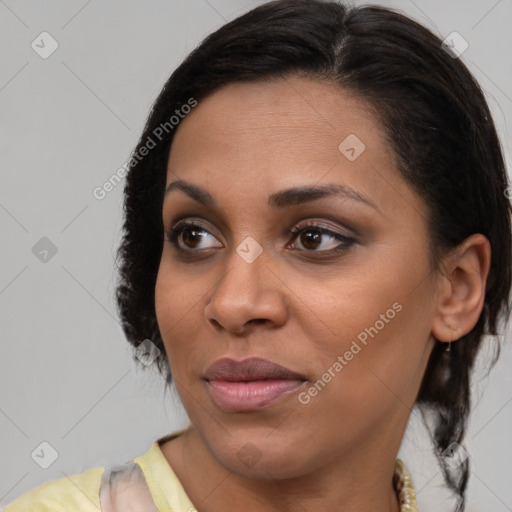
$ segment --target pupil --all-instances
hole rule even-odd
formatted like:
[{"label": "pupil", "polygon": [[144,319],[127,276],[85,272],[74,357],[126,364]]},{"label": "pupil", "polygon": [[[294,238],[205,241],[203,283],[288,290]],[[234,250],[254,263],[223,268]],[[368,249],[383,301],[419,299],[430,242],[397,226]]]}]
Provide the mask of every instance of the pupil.
[{"label": "pupil", "polygon": [[[322,235],[319,233],[314,233],[314,235],[312,231],[302,233],[305,240],[306,241],[302,240],[303,245],[307,248],[313,249],[319,246],[320,244],[320,239]],[[312,243],[312,246],[308,245]]]},{"label": "pupil", "polygon": [[197,230],[191,229],[190,229],[184,232],[184,239],[185,244],[194,247],[199,243],[202,236],[201,232]]}]

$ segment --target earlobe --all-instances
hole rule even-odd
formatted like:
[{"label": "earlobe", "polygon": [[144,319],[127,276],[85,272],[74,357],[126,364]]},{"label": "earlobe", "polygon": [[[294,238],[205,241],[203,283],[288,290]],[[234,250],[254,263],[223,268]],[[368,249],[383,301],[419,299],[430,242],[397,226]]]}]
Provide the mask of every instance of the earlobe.
[{"label": "earlobe", "polygon": [[483,234],[474,234],[469,237],[454,251],[447,258],[443,263],[444,273],[440,276],[441,282],[437,295],[437,311],[432,324],[432,335],[438,340],[444,342],[454,341],[471,331],[478,321],[484,304],[486,284],[490,266],[491,254],[490,242]]}]

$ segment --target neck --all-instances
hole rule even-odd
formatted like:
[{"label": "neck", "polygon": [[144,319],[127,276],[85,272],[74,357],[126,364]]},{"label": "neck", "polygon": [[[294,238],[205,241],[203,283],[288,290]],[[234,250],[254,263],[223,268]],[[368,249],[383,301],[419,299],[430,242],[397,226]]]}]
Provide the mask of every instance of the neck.
[{"label": "neck", "polygon": [[195,429],[191,427],[181,435],[163,446],[162,451],[187,493],[199,512],[215,512],[238,509],[248,512],[305,512],[317,512],[328,510],[348,512],[399,512],[399,504],[392,481],[396,454],[399,446],[386,450],[382,450],[383,443],[379,438],[377,447],[366,446],[358,451],[331,456],[333,460],[306,474],[289,478],[275,479],[270,472],[252,478],[226,469],[213,455]]}]

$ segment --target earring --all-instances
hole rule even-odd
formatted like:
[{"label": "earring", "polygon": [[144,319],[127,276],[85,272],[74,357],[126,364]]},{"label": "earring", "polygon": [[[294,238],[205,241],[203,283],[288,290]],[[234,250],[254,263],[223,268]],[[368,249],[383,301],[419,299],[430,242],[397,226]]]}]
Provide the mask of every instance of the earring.
[{"label": "earring", "polygon": [[[450,353],[451,345],[452,341],[454,341],[456,340],[452,340],[450,341],[449,341],[445,350],[446,353]],[[457,327],[455,330],[457,334],[460,328],[461,327]],[[457,337],[454,339],[458,339]]]}]

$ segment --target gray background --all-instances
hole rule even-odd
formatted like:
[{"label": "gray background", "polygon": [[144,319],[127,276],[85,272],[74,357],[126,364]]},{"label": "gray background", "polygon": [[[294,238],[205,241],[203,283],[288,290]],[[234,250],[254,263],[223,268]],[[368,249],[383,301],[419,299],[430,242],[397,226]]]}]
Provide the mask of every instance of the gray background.
[{"label": "gray background", "polygon": [[[89,468],[122,462],[144,453],[155,439],[186,425],[187,419],[174,392],[164,397],[162,381],[151,371],[135,371],[129,346],[117,321],[113,296],[115,280],[113,261],[121,226],[122,182],[99,201],[91,193],[123,166],[142,129],[148,110],[169,74],[205,35],[262,1],[47,1],[36,2],[0,0],[0,75],[1,161],[0,212],[1,234],[0,301],[1,336],[0,381],[0,504],[5,505],[26,491],[46,481],[79,473]],[[461,57],[480,82],[488,98],[509,161],[512,112],[512,71],[510,63],[512,0],[452,1],[405,0],[379,3],[401,9],[444,37],[457,30],[470,45]],[[512,384],[510,335],[501,358],[488,379],[483,370],[490,352],[482,352],[473,385],[475,404],[466,440],[471,466],[467,511],[512,511]],[[413,476],[421,512],[442,512],[452,509],[423,427],[413,413],[400,453]],[[47,60],[40,57],[30,46],[43,30],[49,32],[60,46]],[[30,456],[45,441],[57,451],[59,457],[45,470]],[[33,253],[46,236],[58,251],[43,262]]]}]

